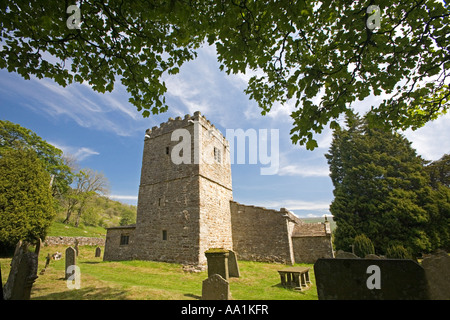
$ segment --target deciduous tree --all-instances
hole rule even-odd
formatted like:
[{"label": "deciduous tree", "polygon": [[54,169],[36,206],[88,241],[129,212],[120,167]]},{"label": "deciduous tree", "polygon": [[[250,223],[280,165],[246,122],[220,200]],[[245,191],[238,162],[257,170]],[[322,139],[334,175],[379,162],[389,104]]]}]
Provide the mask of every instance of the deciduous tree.
[{"label": "deciduous tree", "polygon": [[180,66],[196,57],[196,52],[203,43],[215,45],[221,69],[229,73],[257,72],[250,79],[245,92],[260,105],[262,114],[268,113],[276,102],[285,103],[291,99],[296,108],[291,114],[293,125],[291,136],[293,142],[303,144],[310,150],[318,146],[313,134],[319,133],[328,125],[333,129],[340,127],[336,119],[351,108],[353,103],[373,95],[382,97],[382,103],[371,106],[370,120],[394,128],[417,128],[448,111],[450,98],[449,81],[450,57],[448,50],[450,43],[450,17],[448,3],[437,0],[392,1],[384,0],[371,1],[301,0],[178,1],[148,0],[129,1],[113,0],[107,2],[88,0],[79,1],[79,9],[67,11],[69,3],[57,0],[48,0],[44,2],[9,1],[0,3],[0,20],[1,32],[0,67],[29,79],[31,75],[50,78],[64,86],[73,82],[87,82],[98,92],[113,91],[115,82],[120,80],[131,95],[130,100],[144,117],[166,111],[168,107],[165,98],[167,88],[163,80],[169,75],[178,73]]}]

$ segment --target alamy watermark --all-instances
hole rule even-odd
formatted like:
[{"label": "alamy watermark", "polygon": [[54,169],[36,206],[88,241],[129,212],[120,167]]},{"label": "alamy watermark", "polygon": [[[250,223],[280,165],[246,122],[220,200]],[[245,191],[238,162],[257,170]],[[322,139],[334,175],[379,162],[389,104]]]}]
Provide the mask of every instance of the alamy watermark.
[{"label": "alamy watermark", "polygon": [[[66,13],[70,14],[69,18],[66,20],[66,24],[69,29],[81,29],[81,9],[76,5],[71,5],[67,7]],[[377,5],[371,5],[366,9],[366,13],[371,15],[367,18],[366,24],[367,28],[373,31],[374,30],[380,27],[381,16],[380,11],[380,7]]]},{"label": "alamy watermark", "polygon": [[80,29],[81,27],[81,12],[80,8],[76,5],[71,5],[67,7],[66,13],[70,14],[69,18],[66,20],[66,24],[67,28],[72,29]]},{"label": "alamy watermark", "polygon": [[67,288],[71,290],[76,289],[80,289],[81,287],[81,272],[79,266],[75,265],[71,265],[67,267],[66,271],[66,275],[68,275],[66,280],[66,284]]},{"label": "alamy watermark", "polygon": [[[235,157],[237,164],[255,164],[268,165],[265,167],[260,167],[260,175],[273,175],[278,173],[279,165],[279,129],[248,129],[245,131],[242,129],[226,129],[226,138],[229,142],[230,164],[234,164]],[[170,151],[171,161],[175,164],[224,164],[225,160],[221,143],[218,143],[210,153],[203,149],[203,139],[215,139],[216,135],[215,130],[209,130],[209,134],[204,137],[201,133],[201,126],[198,121],[194,121],[194,138],[192,139],[191,133],[188,129],[180,128],[173,131],[171,137],[171,141],[178,142]],[[192,142],[194,147],[192,156]],[[247,150],[247,140],[248,142],[248,153]],[[270,147],[270,153],[268,152]]]},{"label": "alamy watermark", "polygon": [[378,28],[380,28],[381,23],[381,19],[380,8],[378,5],[371,5],[367,8],[366,13],[371,15],[367,18],[366,24],[367,28],[373,31],[374,30]]}]

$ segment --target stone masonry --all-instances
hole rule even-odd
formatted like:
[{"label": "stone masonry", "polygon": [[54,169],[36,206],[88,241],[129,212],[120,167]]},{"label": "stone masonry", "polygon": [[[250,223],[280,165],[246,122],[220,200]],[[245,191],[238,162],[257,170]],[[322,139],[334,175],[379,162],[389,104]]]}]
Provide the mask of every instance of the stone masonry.
[{"label": "stone masonry", "polygon": [[[161,261],[198,265],[206,265],[206,258],[204,252],[211,248],[221,248],[235,251],[239,258],[244,260],[273,261],[292,264],[296,261],[292,237],[295,228],[301,228],[304,223],[285,208],[279,211],[239,204],[233,201],[229,143],[218,129],[198,111],[192,116],[178,117],[146,131],[139,189],[136,225],[108,228],[105,245],[104,260],[124,260],[135,259]],[[329,252],[320,254],[317,258],[333,256],[331,248]],[[322,238],[332,239],[323,228]]]}]

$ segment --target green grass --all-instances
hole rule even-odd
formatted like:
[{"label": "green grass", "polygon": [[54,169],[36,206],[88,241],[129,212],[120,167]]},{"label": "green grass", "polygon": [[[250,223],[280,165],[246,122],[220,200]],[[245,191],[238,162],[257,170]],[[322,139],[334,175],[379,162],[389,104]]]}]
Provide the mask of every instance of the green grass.
[{"label": "green grass", "polygon": [[79,227],[76,227],[71,224],[62,224],[64,223],[54,221],[50,227],[47,236],[62,236],[73,237],[77,236],[82,237],[80,236],[87,237],[99,237],[104,238],[106,234],[106,229],[102,227],[96,226],[86,226],[80,223]]},{"label": "green grass", "polygon": [[[100,258],[94,258],[95,247],[87,246],[81,246],[77,262],[81,272],[81,289],[68,289],[64,278],[64,258],[58,261],[52,260],[46,270],[45,274],[40,275],[33,286],[31,298],[35,300],[77,300],[81,299],[98,300],[112,300],[123,299],[142,300],[146,299],[159,300],[192,300],[201,299],[202,283],[207,277],[207,272],[193,273],[184,272],[180,264],[136,260],[130,261],[105,262]],[[284,288],[280,284],[280,280],[277,270],[286,267],[280,264],[239,261],[240,278],[230,278],[230,288],[233,299],[238,300],[317,300],[313,265],[301,265],[311,267],[310,274],[313,285],[307,290],[301,292]],[[42,247],[39,262],[39,272],[43,269],[46,257],[48,253],[52,254],[57,251],[64,253],[65,246]],[[0,258],[3,284],[5,283],[9,272],[10,258]]]}]

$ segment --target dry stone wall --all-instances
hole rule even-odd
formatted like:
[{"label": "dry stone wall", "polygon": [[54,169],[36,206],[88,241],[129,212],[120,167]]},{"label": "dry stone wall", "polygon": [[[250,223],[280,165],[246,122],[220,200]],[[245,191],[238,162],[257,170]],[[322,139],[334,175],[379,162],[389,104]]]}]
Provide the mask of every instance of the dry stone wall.
[{"label": "dry stone wall", "polygon": [[44,245],[50,246],[59,245],[66,245],[70,246],[75,244],[75,240],[77,239],[78,241],[78,245],[82,246],[86,245],[95,246],[104,246],[105,244],[105,239],[101,238],[91,237],[75,237],[53,236],[47,236],[44,241]]}]

